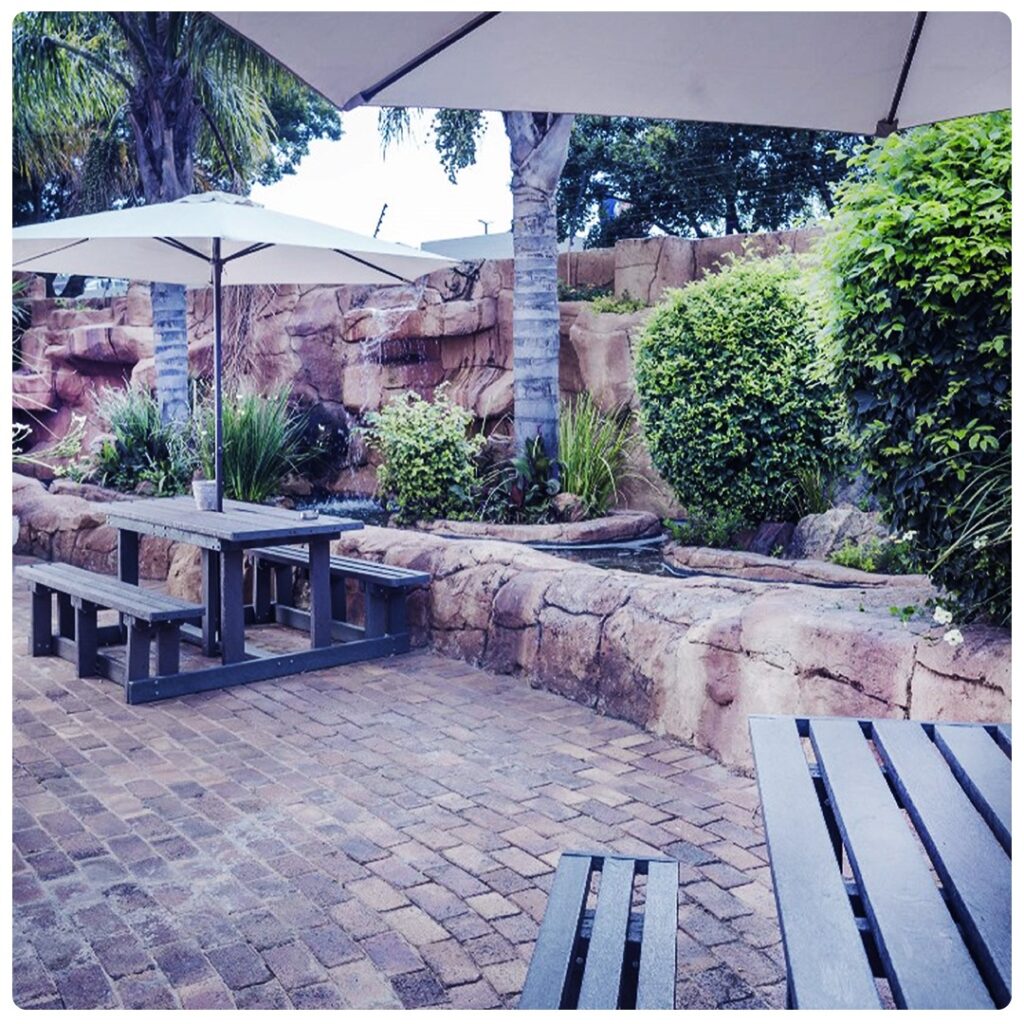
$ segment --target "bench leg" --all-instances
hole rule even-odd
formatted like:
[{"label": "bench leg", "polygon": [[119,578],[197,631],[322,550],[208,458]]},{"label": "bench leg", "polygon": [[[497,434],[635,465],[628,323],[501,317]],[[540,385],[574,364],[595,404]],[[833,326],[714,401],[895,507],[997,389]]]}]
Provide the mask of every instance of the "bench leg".
[{"label": "bench leg", "polygon": [[373,584],[364,584],[365,610],[365,634],[367,638],[384,636],[387,631],[387,597],[385,589]]},{"label": "bench leg", "polygon": [[294,607],[294,590],[293,571],[291,567],[286,565],[278,565],[274,567],[275,585],[275,596],[276,602],[279,606]]},{"label": "bench leg", "polygon": [[52,616],[52,590],[39,584],[32,584],[31,588],[32,602],[30,652],[32,656],[44,656],[53,654]]},{"label": "bench leg", "polygon": [[399,635],[409,633],[406,604],[407,594],[405,590],[392,590],[388,595],[387,601],[388,619],[388,632],[392,635]]},{"label": "bench leg", "polygon": [[57,596],[58,610],[58,631],[60,636],[71,640],[75,639],[75,616],[70,595],[58,592]]},{"label": "bench leg", "polygon": [[150,673],[150,657],[151,627],[146,623],[132,619],[128,624],[126,675],[126,683],[133,680],[149,678]]},{"label": "bench leg", "polygon": [[79,678],[97,675],[97,667],[96,663],[98,650],[97,623],[97,606],[91,602],[80,599],[73,599],[75,614],[75,634],[76,672]]},{"label": "bench leg", "polygon": [[347,581],[344,576],[332,575],[331,580],[331,616],[334,621],[347,622]]},{"label": "bench leg", "polygon": [[257,557],[254,559],[253,578],[253,591],[254,613],[255,622],[261,623],[274,621],[271,609],[272,599],[272,565],[265,560]]},{"label": "bench leg", "polygon": [[157,627],[156,634],[156,653],[157,669],[155,673],[159,676],[174,675],[179,672],[180,658],[179,627],[177,623],[166,623]]}]

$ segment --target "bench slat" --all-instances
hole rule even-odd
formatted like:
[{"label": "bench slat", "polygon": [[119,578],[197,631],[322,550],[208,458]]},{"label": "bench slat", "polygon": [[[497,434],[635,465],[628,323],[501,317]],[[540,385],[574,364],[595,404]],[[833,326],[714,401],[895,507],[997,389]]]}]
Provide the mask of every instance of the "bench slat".
[{"label": "bench slat", "polygon": [[606,857],[603,864],[594,923],[578,1003],[578,1009],[614,1009],[618,1007],[625,941],[632,896],[635,860]]},{"label": "bench slat", "polygon": [[637,1009],[673,1008],[675,996],[676,956],[679,874],[678,862],[651,860],[648,865],[646,894],[643,918],[643,929],[636,1004]]},{"label": "bench slat", "polygon": [[909,1008],[969,1008],[992,1007],[992,1000],[949,912],[858,724],[850,719],[811,721],[810,735],[881,956],[898,1006]]},{"label": "bench slat", "polygon": [[[331,555],[331,573],[371,581],[383,587],[406,587],[429,584],[431,579],[430,574],[402,567],[348,558],[344,556]],[[308,567],[309,559],[307,550],[303,548],[283,546],[274,546],[254,549],[251,553],[267,561],[276,562],[302,567]]]},{"label": "bench slat", "polygon": [[[933,862],[970,947],[994,993],[998,1006],[1007,1004],[1010,993],[1010,916],[1011,861],[959,784],[941,754],[916,722],[880,721],[874,727],[875,740],[895,786]],[[1009,762],[982,728],[956,727],[979,736],[1008,768]]]},{"label": "bench slat", "polygon": [[1011,760],[1000,748],[996,740],[982,728],[958,725],[935,725],[935,741],[957,779],[1007,852],[1011,852]]},{"label": "bench slat", "polygon": [[589,855],[562,854],[556,872],[545,913],[518,1005],[519,1009],[547,1009],[559,1007],[586,899],[592,859]]},{"label": "bench slat", "polygon": [[182,601],[166,594],[149,590],[108,576],[62,563],[47,563],[36,565],[17,567],[20,577],[74,597],[150,622],[181,621],[202,616],[204,612],[203,606]]},{"label": "bench slat", "polygon": [[794,719],[751,716],[749,724],[780,924],[784,939],[790,993],[795,1008],[879,1008],[880,1001],[811,775]]}]

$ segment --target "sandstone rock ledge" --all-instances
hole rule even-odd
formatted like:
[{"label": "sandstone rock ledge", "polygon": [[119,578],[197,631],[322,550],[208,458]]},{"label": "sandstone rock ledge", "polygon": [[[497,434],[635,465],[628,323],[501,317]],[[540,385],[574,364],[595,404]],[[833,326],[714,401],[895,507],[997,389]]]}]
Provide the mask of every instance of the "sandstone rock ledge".
[{"label": "sandstone rock ledge", "polygon": [[[343,535],[333,546],[340,553],[430,571],[434,582],[412,594],[410,611],[415,643],[511,675],[609,714],[701,747],[729,765],[750,769],[747,717],[752,714],[825,714],[949,720],[1009,720],[1011,699],[1010,638],[1006,630],[980,626],[964,627],[964,643],[952,649],[924,619],[904,625],[887,610],[907,592],[884,586],[833,587],[699,575],[681,579],[647,576],[580,565],[515,544],[483,539],[452,540],[416,531],[369,527]],[[15,477],[14,509],[21,526],[15,550],[113,572],[115,532],[104,524],[104,507],[75,496],[49,494],[37,481]],[[166,580],[173,593],[193,595],[198,583],[196,550],[146,537],[140,566],[145,577]]]},{"label": "sandstone rock ledge", "polygon": [[577,522],[542,524],[502,524],[474,521],[438,520],[417,525],[417,530],[450,538],[484,539],[529,544],[609,544],[657,536],[661,531],[661,520],[654,513],[642,511],[617,511],[603,517]]}]

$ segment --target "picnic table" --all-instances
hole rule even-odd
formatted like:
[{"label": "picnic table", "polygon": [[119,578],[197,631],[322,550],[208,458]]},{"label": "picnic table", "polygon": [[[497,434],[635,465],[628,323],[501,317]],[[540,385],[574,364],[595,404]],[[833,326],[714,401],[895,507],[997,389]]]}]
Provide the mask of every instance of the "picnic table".
[{"label": "picnic table", "polygon": [[[200,644],[206,655],[220,654],[221,664],[161,678],[143,680],[134,685],[130,698],[134,703],[333,666],[392,653],[388,637],[354,639],[346,643],[333,642],[330,542],[346,531],[360,529],[363,524],[357,520],[322,515],[306,519],[297,511],[228,500],[222,512],[197,510],[190,496],[115,503],[107,514],[107,522],[118,529],[118,576],[123,582],[138,583],[140,535],[158,536],[198,546],[202,552],[203,604],[205,610],[201,631],[182,626],[182,639]],[[245,627],[254,615],[243,599],[243,560],[246,550],[273,544],[305,545],[308,550],[310,608],[307,619],[311,648],[282,655],[264,651],[246,642]]]},{"label": "picnic table", "polygon": [[1008,725],[943,724],[905,721],[753,716],[750,729],[776,899],[787,964],[789,1006],[801,1008],[877,1008],[891,1003],[900,1008],[986,1008],[1007,1006],[1011,992],[1011,825],[1010,802],[1011,731]]}]

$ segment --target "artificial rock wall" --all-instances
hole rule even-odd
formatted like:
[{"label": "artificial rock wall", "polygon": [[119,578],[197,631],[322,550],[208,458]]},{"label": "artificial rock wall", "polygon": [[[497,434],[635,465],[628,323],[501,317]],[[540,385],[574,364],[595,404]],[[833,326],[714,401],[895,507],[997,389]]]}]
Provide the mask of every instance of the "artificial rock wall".
[{"label": "artificial rock wall", "polygon": [[[484,428],[492,431],[512,415],[512,260],[475,263],[429,276],[413,286],[282,286],[236,290],[225,305],[243,343],[228,342],[228,371],[245,386],[268,392],[285,387],[337,436],[337,469],[320,484],[338,492],[371,493],[376,481],[370,454],[351,429],[390,397],[411,387],[428,397],[443,382]],[[33,320],[21,340],[22,366],[13,375],[14,416],[37,427],[32,443],[39,445],[64,434],[74,413],[86,416],[88,444],[106,429],[97,414],[97,398],[103,387],[120,387],[127,380],[151,384],[154,379],[152,314],[146,285],[134,284],[127,295],[109,300],[64,301],[43,298],[38,286],[29,301]],[[613,287],[615,294],[655,304],[666,288],[682,286],[713,270],[723,255],[750,246],[767,256],[783,247],[804,252],[814,239],[813,231],[691,240],[668,237],[620,241],[614,248],[561,255],[560,278],[573,287]],[[560,383],[565,396],[589,391],[603,407],[636,406],[632,353],[649,311],[626,315],[596,314],[587,302],[562,302]],[[197,375],[211,374],[212,336],[210,292],[189,292],[190,369]],[[650,482],[630,481],[624,504],[665,514],[675,511],[673,499],[652,468],[641,446],[634,472]]]}]

